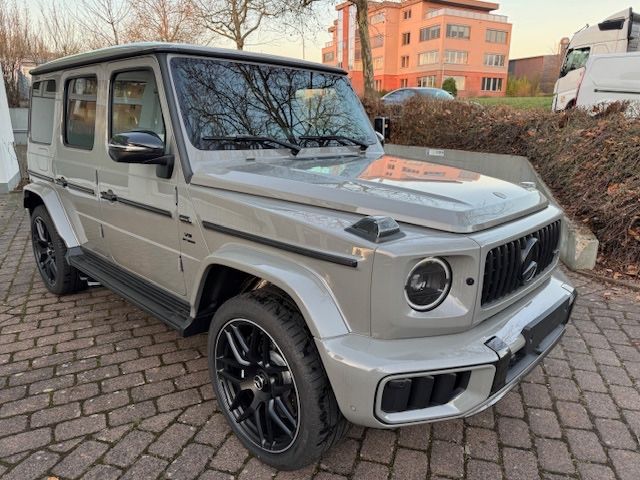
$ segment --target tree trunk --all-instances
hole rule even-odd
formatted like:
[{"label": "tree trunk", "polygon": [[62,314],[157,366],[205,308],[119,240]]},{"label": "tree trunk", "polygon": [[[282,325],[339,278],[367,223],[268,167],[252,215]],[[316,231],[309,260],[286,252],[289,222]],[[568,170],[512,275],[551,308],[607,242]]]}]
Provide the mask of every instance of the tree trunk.
[{"label": "tree trunk", "polygon": [[374,76],[369,32],[368,9],[368,0],[353,0],[357,11],[356,16],[360,39],[361,49],[361,60],[363,72],[364,90],[364,94],[365,98],[373,98],[376,94],[374,80]]}]

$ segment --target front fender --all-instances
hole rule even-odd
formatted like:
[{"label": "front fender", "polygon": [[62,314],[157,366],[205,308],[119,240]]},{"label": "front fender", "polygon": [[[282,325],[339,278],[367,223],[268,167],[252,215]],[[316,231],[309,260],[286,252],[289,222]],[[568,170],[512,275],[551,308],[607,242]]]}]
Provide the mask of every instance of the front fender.
[{"label": "front fender", "polygon": [[201,297],[205,278],[210,267],[220,265],[236,269],[266,280],[284,291],[293,299],[306,321],[313,336],[320,339],[344,335],[350,331],[344,316],[327,283],[319,274],[305,267],[286,258],[255,248],[244,245],[234,244],[227,244],[218,250],[212,253],[203,260],[198,276],[200,288],[195,291],[192,305],[198,305]]},{"label": "front fender", "polygon": [[65,243],[68,248],[79,246],[81,243],[73,227],[70,219],[60,197],[53,187],[47,184],[39,183],[29,183],[23,188],[24,192],[23,203],[25,208],[31,209],[34,204],[41,203],[45,205],[58,233]]}]

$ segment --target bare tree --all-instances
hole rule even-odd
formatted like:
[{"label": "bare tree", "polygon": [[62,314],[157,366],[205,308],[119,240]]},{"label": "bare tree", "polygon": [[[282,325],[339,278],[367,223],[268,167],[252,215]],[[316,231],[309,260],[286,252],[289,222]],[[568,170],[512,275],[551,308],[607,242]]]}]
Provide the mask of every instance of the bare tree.
[{"label": "bare tree", "polygon": [[55,58],[75,54],[81,51],[82,45],[77,24],[64,6],[55,1],[45,4],[40,4],[41,21],[40,22],[40,34],[36,40],[38,45],[39,57],[36,62],[38,63]]},{"label": "bare tree", "polygon": [[215,35],[232,40],[238,50],[243,50],[247,42],[247,38],[257,31],[265,19],[281,15],[287,11],[287,1],[279,0],[191,0],[194,7],[194,12],[202,27]]},{"label": "bare tree", "polygon": [[369,33],[368,0],[349,0],[351,4],[355,5],[356,9],[356,21],[359,32],[361,52],[361,59],[363,72],[364,88],[364,97],[369,98],[375,96],[374,72],[373,67],[370,38]]},{"label": "bare tree", "polygon": [[194,12],[195,8],[191,0],[130,0],[132,12],[131,19],[129,23],[129,34],[127,39],[131,41],[154,41],[175,42],[196,43],[203,30],[202,25],[197,21]]},{"label": "bare tree", "polygon": [[131,0],[81,0],[79,5],[71,5],[71,1],[67,3],[67,14],[72,16],[75,20],[78,26],[84,32],[84,36],[89,39],[88,44],[89,48],[100,48],[108,46],[118,45],[125,42],[125,32],[128,26],[127,23],[131,8]]},{"label": "bare tree", "polygon": [[19,106],[22,80],[21,68],[24,62],[33,59],[34,38],[30,19],[26,10],[20,10],[15,0],[0,0],[0,64],[2,68],[3,78],[10,107]]}]

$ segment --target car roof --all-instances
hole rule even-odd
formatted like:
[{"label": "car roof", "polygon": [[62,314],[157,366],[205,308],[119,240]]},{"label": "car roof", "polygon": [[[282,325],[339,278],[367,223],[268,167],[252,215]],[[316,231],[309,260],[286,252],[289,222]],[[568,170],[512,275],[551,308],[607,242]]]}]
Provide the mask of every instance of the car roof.
[{"label": "car roof", "polygon": [[202,56],[226,59],[242,62],[250,62],[271,64],[327,72],[337,74],[346,75],[346,72],[342,69],[313,62],[286,57],[220,48],[213,48],[187,44],[156,42],[141,42],[109,47],[62,58],[46,63],[35,68],[30,71],[31,75],[38,75],[110,61],[152,54],[170,53]]}]

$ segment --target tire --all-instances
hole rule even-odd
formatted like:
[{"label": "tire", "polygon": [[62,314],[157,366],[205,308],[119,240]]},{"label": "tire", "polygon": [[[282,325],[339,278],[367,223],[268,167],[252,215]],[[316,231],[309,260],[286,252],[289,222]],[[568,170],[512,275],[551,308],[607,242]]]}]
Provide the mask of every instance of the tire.
[{"label": "tire", "polygon": [[69,265],[65,257],[67,247],[57,231],[45,206],[41,204],[33,209],[31,216],[31,233],[32,245],[36,264],[45,285],[50,292],[59,295],[73,293],[82,289],[84,285],[80,278],[77,270]]},{"label": "tire", "polygon": [[[282,470],[296,470],[317,461],[325,451],[338,442],[345,434],[348,424],[340,411],[311,334],[294,304],[287,298],[271,289],[259,289],[233,298],[224,303],[216,313],[210,325],[208,341],[209,371],[218,403],[233,431],[251,453],[265,463]],[[279,417],[285,428],[281,427],[274,415]]]}]

